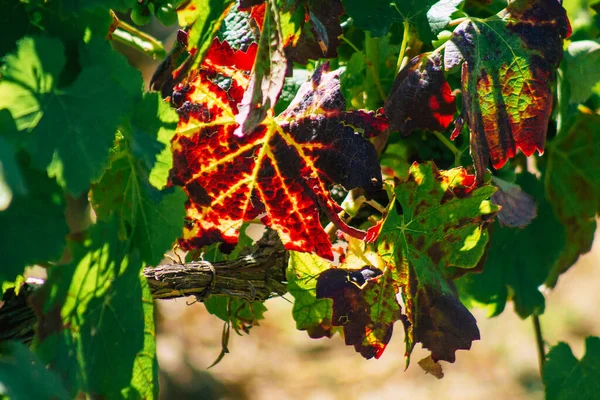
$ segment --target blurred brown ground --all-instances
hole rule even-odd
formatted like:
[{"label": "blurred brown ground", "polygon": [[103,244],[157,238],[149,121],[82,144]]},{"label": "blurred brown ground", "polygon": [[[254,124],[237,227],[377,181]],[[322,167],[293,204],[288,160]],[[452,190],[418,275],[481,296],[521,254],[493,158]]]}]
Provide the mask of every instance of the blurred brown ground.
[{"label": "blurred brown ground", "polygon": [[[252,329],[250,335],[238,336],[232,333],[229,348],[231,352],[217,365],[210,370],[206,369],[220,353],[222,322],[208,313],[200,302],[187,306],[185,300],[158,301],[158,356],[161,369],[161,399],[389,399],[404,398],[413,400],[428,399],[494,400],[499,399],[543,399],[543,387],[539,375],[535,342],[531,320],[521,320],[514,312],[511,303],[500,317],[488,319],[482,309],[474,310],[481,332],[481,341],[475,341],[471,351],[458,351],[455,364],[443,363],[445,376],[441,381],[425,374],[416,362],[428,354],[418,347],[413,354],[411,366],[405,372],[404,339],[401,325],[397,324],[392,340],[380,360],[365,360],[338,336],[328,339],[311,340],[305,332],[297,331],[291,315],[291,304],[282,298],[267,300],[268,311],[260,326]],[[593,251],[580,258],[576,266],[561,277],[556,289],[548,293],[546,312],[541,318],[544,337],[549,346],[563,340],[569,343],[578,359],[582,355],[584,338],[589,335],[600,335],[600,321],[597,317],[600,303],[600,291],[597,286],[600,281],[600,242],[596,239]]]}]

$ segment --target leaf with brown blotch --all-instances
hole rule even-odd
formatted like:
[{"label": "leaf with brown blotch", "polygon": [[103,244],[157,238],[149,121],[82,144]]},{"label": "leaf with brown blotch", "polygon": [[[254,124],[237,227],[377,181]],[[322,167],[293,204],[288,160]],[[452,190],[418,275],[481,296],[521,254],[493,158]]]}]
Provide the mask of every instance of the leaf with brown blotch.
[{"label": "leaf with brown blotch", "polygon": [[274,0],[267,0],[263,23],[256,58],[248,86],[241,102],[238,106],[238,112],[235,117],[236,121],[239,125],[235,132],[236,135],[241,137],[250,133],[264,120],[268,111],[274,107],[283,87],[287,68],[287,61],[284,53],[279,14],[278,8]]},{"label": "leaf with brown blotch", "polygon": [[552,107],[552,94],[550,86],[563,53],[562,42],[570,33],[569,22],[564,9],[557,0],[514,0],[496,16],[485,19],[468,19],[456,28],[452,38],[446,45],[444,63],[447,70],[464,60],[462,69],[463,116],[471,131],[471,152],[480,182],[490,159],[494,168],[501,168],[508,159],[514,157],[519,148],[528,157],[536,151],[543,153],[547,127]]},{"label": "leaf with brown blotch", "polygon": [[401,70],[397,76],[390,94],[385,104],[385,112],[390,122],[391,129],[399,131],[406,136],[416,129],[436,131],[444,131],[453,120],[456,109],[455,98],[445,78],[440,55],[425,53],[413,58],[406,67]]},{"label": "leaf with brown blotch", "polygon": [[519,185],[507,182],[496,177],[493,177],[493,182],[498,189],[491,197],[492,202],[502,207],[498,214],[498,222],[503,226],[522,228],[526,227],[537,215],[537,207],[535,199],[530,195],[522,190]]},{"label": "leaf with brown blotch", "polygon": [[358,270],[354,269],[332,268],[321,273],[318,278],[316,289],[316,299],[332,298],[332,325],[343,327],[346,345],[354,345],[357,352],[367,359],[380,357],[391,339],[393,331],[393,324],[401,318],[400,306],[396,299],[396,291],[390,270],[384,272],[374,267],[366,266]]},{"label": "leaf with brown blotch", "polygon": [[475,319],[458,299],[453,279],[476,267],[483,254],[488,241],[487,226],[499,209],[488,200],[496,189],[489,184],[489,179],[482,185],[474,185],[474,176],[469,174],[462,167],[440,172],[433,163],[422,164],[413,163],[406,180],[396,182],[395,193],[381,223],[370,229],[367,236],[367,241],[375,241],[378,252],[391,272],[394,285],[402,295],[405,306],[406,354],[408,363],[414,345],[418,342],[431,351],[432,360],[455,362],[455,351],[459,349],[470,349],[472,341],[480,338]]},{"label": "leaf with brown blotch", "polygon": [[251,59],[252,47],[247,53],[231,51],[228,44],[216,41],[210,50],[201,70],[187,84],[178,86],[173,96],[179,106],[180,122],[172,143],[173,163],[170,178],[172,184],[183,186],[190,198],[187,208],[187,225],[180,243],[184,249],[198,248],[214,242],[224,242],[228,245],[235,245],[242,222],[257,219],[276,230],[287,249],[315,253],[327,259],[333,258],[329,237],[322,228],[319,216],[321,210],[343,231],[362,238],[364,233],[343,223],[336,214],[342,209],[330,196],[328,186],[336,182],[348,189],[359,187],[366,190],[379,189],[382,185],[380,168],[373,144],[355,132],[359,129],[372,130],[373,120],[365,117],[367,127],[349,126],[358,123],[352,112],[345,112],[345,101],[340,91],[339,78],[341,71],[329,71],[329,65],[324,63],[302,87],[286,111],[274,118],[271,110],[252,133],[241,138],[235,135],[237,109],[248,83],[248,75],[242,72]]}]

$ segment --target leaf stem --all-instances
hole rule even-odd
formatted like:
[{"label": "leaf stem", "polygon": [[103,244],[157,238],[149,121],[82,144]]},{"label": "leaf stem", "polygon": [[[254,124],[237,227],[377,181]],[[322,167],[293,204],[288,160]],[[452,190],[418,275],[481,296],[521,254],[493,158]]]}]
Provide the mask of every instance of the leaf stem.
[{"label": "leaf stem", "polygon": [[410,28],[409,24],[407,20],[403,20],[403,26],[404,30],[403,33],[403,37],[400,51],[397,63],[397,72],[398,74],[403,67],[404,67],[405,63],[404,61],[406,49],[408,44],[409,38],[409,32]]},{"label": "leaf stem", "polygon": [[108,36],[109,39],[116,41],[150,56],[155,59],[164,59],[167,53],[162,43],[155,38],[120,20],[112,10],[110,12],[113,19]]},{"label": "leaf stem", "polygon": [[341,40],[347,44],[357,53],[361,55],[365,63],[373,78],[373,81],[382,99],[385,101],[387,97],[384,92],[382,87],[377,73],[374,68],[372,64],[367,58],[366,56],[357,46],[344,36],[340,36]]},{"label": "leaf stem", "polygon": [[433,131],[434,135],[454,154],[455,160],[455,166],[459,166],[460,164],[460,158],[462,154],[462,151],[457,148],[452,142],[441,133],[436,131]]},{"label": "leaf stem", "polygon": [[537,314],[533,314],[532,317],[536,342],[537,346],[538,356],[538,360],[541,378],[543,379],[543,367],[545,360],[545,346],[541,328],[539,316]]}]

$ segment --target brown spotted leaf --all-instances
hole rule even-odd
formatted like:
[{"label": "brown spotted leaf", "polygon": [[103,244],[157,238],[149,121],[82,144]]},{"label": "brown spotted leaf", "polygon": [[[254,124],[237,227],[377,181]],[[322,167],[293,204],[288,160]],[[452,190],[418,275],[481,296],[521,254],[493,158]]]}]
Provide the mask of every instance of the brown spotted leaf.
[{"label": "brown spotted leaf", "polygon": [[496,189],[487,182],[479,186],[473,185],[474,177],[461,168],[440,172],[432,162],[424,164],[412,164],[407,180],[396,182],[395,193],[382,223],[369,230],[367,240],[375,241],[379,253],[391,272],[394,284],[403,297],[407,322],[406,327],[406,356],[409,357],[414,345],[418,342],[431,351],[432,360],[455,362],[455,351],[459,349],[469,349],[473,340],[479,339],[479,331],[474,318],[458,299],[453,279],[475,267],[483,255],[488,239],[486,227],[499,209],[488,200]]},{"label": "brown spotted leaf", "polygon": [[390,94],[385,104],[385,111],[390,123],[391,129],[399,131],[406,136],[416,129],[436,131],[443,131],[449,126],[453,119],[456,108],[454,95],[445,79],[440,54],[430,55],[426,53],[415,57],[400,72],[397,76]]},{"label": "brown spotted leaf", "polygon": [[[354,131],[360,127],[350,126],[348,120],[358,123],[351,112],[345,112],[345,102],[339,87],[340,70],[330,72],[328,64],[324,64],[316,71],[311,80],[303,85],[286,111],[274,118],[272,109],[253,132],[240,138],[233,133],[238,127],[236,120],[238,107],[248,83],[247,66],[251,58],[252,46],[247,53],[233,52],[226,43],[214,42],[201,69],[187,84],[178,86],[173,96],[179,106],[180,122],[172,143],[173,163],[170,179],[172,184],[183,186],[190,198],[187,210],[188,221],[181,243],[185,249],[197,248],[215,242],[224,242],[229,245],[236,244],[242,221],[258,219],[278,232],[287,249],[316,253],[328,259],[333,258],[329,237],[322,228],[319,213],[323,212],[343,230],[360,238],[365,234],[344,224],[336,215],[341,209],[331,198],[328,187],[335,182],[348,189],[359,187],[368,190],[381,188],[381,173],[375,150],[370,142]],[[375,125],[367,117],[363,130],[371,131]]]},{"label": "brown spotted leaf", "polygon": [[541,153],[544,149],[547,127],[552,107],[551,85],[555,77],[555,71],[562,58],[562,41],[570,32],[569,23],[564,9],[557,0],[515,0],[496,16],[485,19],[469,19],[457,27],[445,50],[445,67],[449,69],[463,61],[462,70],[463,116],[471,131],[471,152],[476,168],[478,179],[481,179],[489,160],[496,169],[502,167],[508,159],[514,157],[519,148],[527,157],[537,151]]},{"label": "brown spotted leaf", "polygon": [[346,345],[354,345],[357,352],[367,359],[380,357],[392,336],[394,323],[401,318],[400,307],[396,299],[396,291],[390,270],[384,272],[374,267],[366,266],[359,270],[339,268],[331,268],[321,273],[318,278],[316,289],[316,299],[332,298],[332,325],[343,327]]}]

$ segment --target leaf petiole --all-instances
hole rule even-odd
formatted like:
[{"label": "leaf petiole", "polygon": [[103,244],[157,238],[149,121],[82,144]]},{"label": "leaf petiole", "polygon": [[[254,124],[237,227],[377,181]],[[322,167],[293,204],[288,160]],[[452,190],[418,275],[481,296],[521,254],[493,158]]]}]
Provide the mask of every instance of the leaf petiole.
[{"label": "leaf petiole", "polygon": [[436,131],[433,131],[434,135],[454,154],[455,160],[455,166],[460,166],[460,160],[462,153],[462,151],[457,148],[452,142],[441,133]]},{"label": "leaf petiole", "polygon": [[154,59],[164,59],[167,53],[162,43],[155,38],[120,20],[111,9],[110,13],[113,20],[108,34],[108,38],[132,48],[150,56]]},{"label": "leaf petiole", "polygon": [[399,55],[397,63],[397,73],[399,73],[406,63],[404,60],[407,46],[408,45],[409,37],[409,31],[410,27],[408,21],[404,19],[403,23],[403,27],[404,29],[403,34],[403,38]]}]

